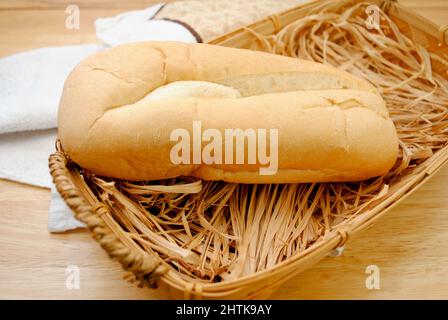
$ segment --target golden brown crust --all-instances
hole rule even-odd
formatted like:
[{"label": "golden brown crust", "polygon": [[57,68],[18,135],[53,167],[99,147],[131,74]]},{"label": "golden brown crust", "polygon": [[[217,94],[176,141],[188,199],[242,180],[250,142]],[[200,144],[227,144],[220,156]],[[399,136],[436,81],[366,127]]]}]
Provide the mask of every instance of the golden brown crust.
[{"label": "golden brown crust", "polygon": [[[101,175],[132,180],[152,180],[187,175],[209,180],[249,183],[316,182],[321,181],[351,181],[364,179],[386,173],[395,162],[397,153],[397,137],[383,101],[370,84],[349,74],[321,64],[252,51],[199,44],[147,42],[116,47],[87,58],[77,66],[66,81],[59,111],[59,136],[64,148],[72,159],[83,167]],[[170,159],[170,133],[177,128],[191,129],[193,120],[200,120],[204,129],[213,128],[223,132],[227,128],[279,129],[278,172],[274,175],[259,175],[260,164],[190,164],[173,164]],[[216,98],[191,96],[154,99],[147,95],[154,90],[167,84],[186,80],[212,82],[236,89],[242,97],[222,97],[220,92]]]}]

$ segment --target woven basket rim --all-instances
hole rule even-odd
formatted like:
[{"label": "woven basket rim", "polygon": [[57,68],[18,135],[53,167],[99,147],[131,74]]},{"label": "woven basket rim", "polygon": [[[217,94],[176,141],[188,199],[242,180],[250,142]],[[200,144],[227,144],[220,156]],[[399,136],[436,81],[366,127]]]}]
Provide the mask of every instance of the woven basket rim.
[{"label": "woven basket rim", "polygon": [[[234,285],[241,285],[241,282],[245,282],[249,280],[260,280],[269,274],[275,273],[287,265],[292,265],[307,256],[311,255],[322,246],[329,246],[333,249],[343,246],[353,236],[372,225],[373,221],[378,219],[409,196],[440,170],[448,161],[448,145],[438,151],[430,158],[419,166],[426,166],[426,170],[423,170],[416,175],[407,183],[409,185],[404,192],[395,199],[391,197],[382,202],[383,208],[375,206],[370,210],[361,213],[365,214],[370,211],[377,211],[377,214],[372,214],[370,218],[359,224],[350,226],[351,222],[335,230],[327,237],[309,247],[299,254],[290,257],[272,267],[236,279],[223,282],[211,283],[204,283],[194,280],[190,281],[199,284],[205,289],[224,287],[231,287]],[[69,174],[63,172],[58,176],[54,173],[61,169],[72,170],[66,165],[70,160],[63,152],[57,151],[50,156],[50,167],[53,167],[52,174],[59,192],[60,182],[56,179],[63,175],[72,182],[72,188],[78,192],[77,196],[70,195],[72,200],[79,198],[89,203],[89,208],[94,216],[95,208],[80,194],[78,189]],[[58,156],[64,157],[65,161],[61,163],[54,158]],[[146,254],[152,258],[163,260],[156,255]],[[75,214],[79,214],[79,210],[75,209],[68,203],[71,208],[75,211]],[[163,273],[160,275],[163,280],[167,273]],[[436,163],[436,166],[426,165],[433,162]],[[82,216],[78,218],[86,223]],[[434,160],[441,160],[435,162]]]},{"label": "woven basket rim", "polygon": [[[444,25],[439,25],[409,8],[406,7],[399,3],[399,0],[351,0],[352,4],[361,3],[370,3],[375,4],[383,8],[387,8],[384,10],[394,17],[403,17],[409,19],[414,19],[417,25],[424,27],[423,31],[439,40],[441,46],[448,46],[448,24]],[[319,4],[323,0],[310,0],[310,1],[300,4],[276,14],[264,18],[254,22],[244,27],[230,31],[207,41],[208,44],[222,45],[227,39],[244,34],[247,27],[257,31],[258,27],[267,25],[272,26],[273,31],[282,26],[283,25],[279,25],[278,17],[282,17],[286,18],[290,15],[294,16],[295,13],[299,10],[308,10]]]},{"label": "woven basket rim", "polygon": [[[330,250],[345,244],[346,240],[359,232],[369,227],[378,219],[409,196],[421,186],[448,162],[448,145],[446,145],[418,166],[421,170],[412,177],[408,176],[405,184],[386,199],[377,200],[382,204],[378,204],[367,210],[363,211],[361,215],[368,215],[361,223],[343,223],[339,229],[335,229],[329,234],[300,253],[290,257],[272,267],[232,280],[221,282],[204,283],[196,280],[172,279],[169,272],[176,272],[163,267],[165,263],[159,256],[147,253],[151,259],[158,260],[154,269],[154,274],[143,274],[142,276],[149,276],[150,284],[159,278],[166,283],[180,290],[185,290],[186,284],[191,284],[190,292],[195,290],[194,286],[199,285],[202,290],[209,290],[204,294],[212,298],[217,290],[223,290],[227,292],[236,291],[238,287],[250,281],[259,281],[267,278],[275,274],[279,274],[287,268],[293,268],[305,259],[310,259],[316,256],[325,256]],[[71,175],[75,174],[67,164],[70,160],[61,150],[61,146],[57,143],[57,151],[50,156],[49,162],[54,183],[68,205],[75,213],[79,219],[83,221],[83,215],[87,210],[94,217],[97,210],[83,195],[73,180]],[[277,15],[282,16],[288,15],[300,10],[304,10],[318,4],[321,0],[314,0],[304,4],[300,4]],[[208,42],[214,44],[224,43],[230,37],[234,37],[245,32],[245,28],[241,28],[218,37]],[[394,15],[403,12],[419,16],[410,10],[394,3]],[[274,23],[271,16],[249,25],[253,27]],[[78,200],[89,205],[89,211],[84,206],[81,214],[79,207],[74,207],[72,203]],[[125,269],[135,272],[140,270],[125,265],[124,261],[118,257],[113,257],[121,262]],[[382,3],[391,1],[371,0],[367,1],[353,0],[354,3],[359,2]],[[431,31],[436,25],[425,18],[419,17],[423,22],[431,25]],[[60,185],[68,182],[72,183],[70,188]],[[323,248],[327,249],[323,255],[319,250]],[[291,271],[286,277],[294,275]],[[219,292],[218,296],[222,296],[222,291]],[[62,188],[68,188],[65,192]]]}]

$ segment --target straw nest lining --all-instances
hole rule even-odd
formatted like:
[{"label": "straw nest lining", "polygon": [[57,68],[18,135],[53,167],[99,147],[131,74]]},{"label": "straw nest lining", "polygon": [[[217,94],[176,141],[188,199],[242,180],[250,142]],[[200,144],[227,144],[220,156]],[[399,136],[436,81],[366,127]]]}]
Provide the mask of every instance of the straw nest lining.
[{"label": "straw nest lining", "polygon": [[417,165],[448,143],[448,81],[431,70],[431,59],[448,68],[447,57],[434,55],[404,36],[384,12],[380,11],[380,29],[368,30],[365,23],[367,2],[352,6],[348,1],[324,1],[306,17],[288,25],[272,36],[262,36],[249,29],[262,49],[269,52],[321,62],[335,66],[368,80],[378,88],[386,102],[397,130],[400,142],[399,159],[393,169],[385,176],[356,183],[329,183],[270,185],[250,185],[203,181],[196,181],[190,178],[181,178],[155,182],[131,182],[97,177],[83,170],[83,178],[111,212],[117,235],[124,242],[140,251],[158,254],[182,279],[212,282],[232,280],[270,267],[304,250],[323,237],[336,227],[358,216],[376,200],[387,197],[390,188],[406,176],[416,174]]}]

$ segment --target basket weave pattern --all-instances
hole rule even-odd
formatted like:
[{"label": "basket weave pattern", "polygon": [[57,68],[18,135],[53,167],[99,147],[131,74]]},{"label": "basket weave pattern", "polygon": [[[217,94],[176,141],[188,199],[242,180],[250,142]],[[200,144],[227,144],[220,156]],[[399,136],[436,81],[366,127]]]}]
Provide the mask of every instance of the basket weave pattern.
[{"label": "basket weave pattern", "polygon": [[[170,287],[174,297],[191,298],[199,299],[204,298],[266,298],[289,278],[308,268],[323,258],[333,249],[343,245],[355,234],[369,227],[387,211],[421,185],[448,161],[448,146],[443,147],[426,160],[421,163],[384,193],[373,199],[360,214],[348,221],[339,224],[324,236],[307,248],[272,267],[235,280],[218,283],[209,283],[191,280],[179,276],[166,260],[152,252],[146,252],[128,238],[124,236],[126,232],[114,218],[110,210],[89,182],[89,174],[70,161],[58,142],[57,151],[50,156],[50,171],[57,189],[78,219],[86,223],[95,238],[112,258],[120,262],[125,270],[128,271],[127,278],[132,281],[136,281],[142,286],[156,287],[157,281],[161,280]],[[442,45],[445,38],[445,32],[443,28],[432,36],[421,31],[421,27],[427,25],[426,21],[415,19],[411,13],[388,1],[383,4],[383,8],[391,10],[397,18],[397,23],[401,28],[414,31],[418,42],[435,51],[446,50]],[[299,6],[280,15],[276,15],[250,26],[250,29],[265,35],[274,34],[287,24],[298,19],[319,2],[313,2],[308,5]],[[245,29],[241,29],[211,41],[211,43],[236,47],[254,48],[253,36]]]}]

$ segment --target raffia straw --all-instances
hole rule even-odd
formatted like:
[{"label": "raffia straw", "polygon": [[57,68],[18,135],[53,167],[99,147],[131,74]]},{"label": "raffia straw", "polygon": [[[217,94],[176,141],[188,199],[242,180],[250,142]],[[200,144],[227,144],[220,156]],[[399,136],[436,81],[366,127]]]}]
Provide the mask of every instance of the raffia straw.
[{"label": "raffia straw", "polygon": [[114,221],[120,225],[126,240],[142,250],[159,254],[183,279],[210,282],[227,281],[268,268],[306,249],[338,226],[358,217],[366,210],[388,196],[388,190],[399,183],[402,178],[419,169],[416,165],[422,162],[448,142],[448,85],[445,79],[431,70],[431,58],[448,67],[446,58],[430,53],[404,36],[384,12],[380,11],[381,25],[380,30],[368,30],[365,26],[365,2],[352,6],[349,1],[324,1],[306,17],[288,25],[272,36],[263,36],[248,28],[260,50],[329,64],[366,79],[376,86],[384,98],[396,127],[400,142],[399,159],[391,172],[384,176],[356,183],[293,184],[287,185],[250,185],[203,181],[194,181],[190,177],[154,182],[130,182],[96,177],[85,172],[84,177],[112,213]]}]

